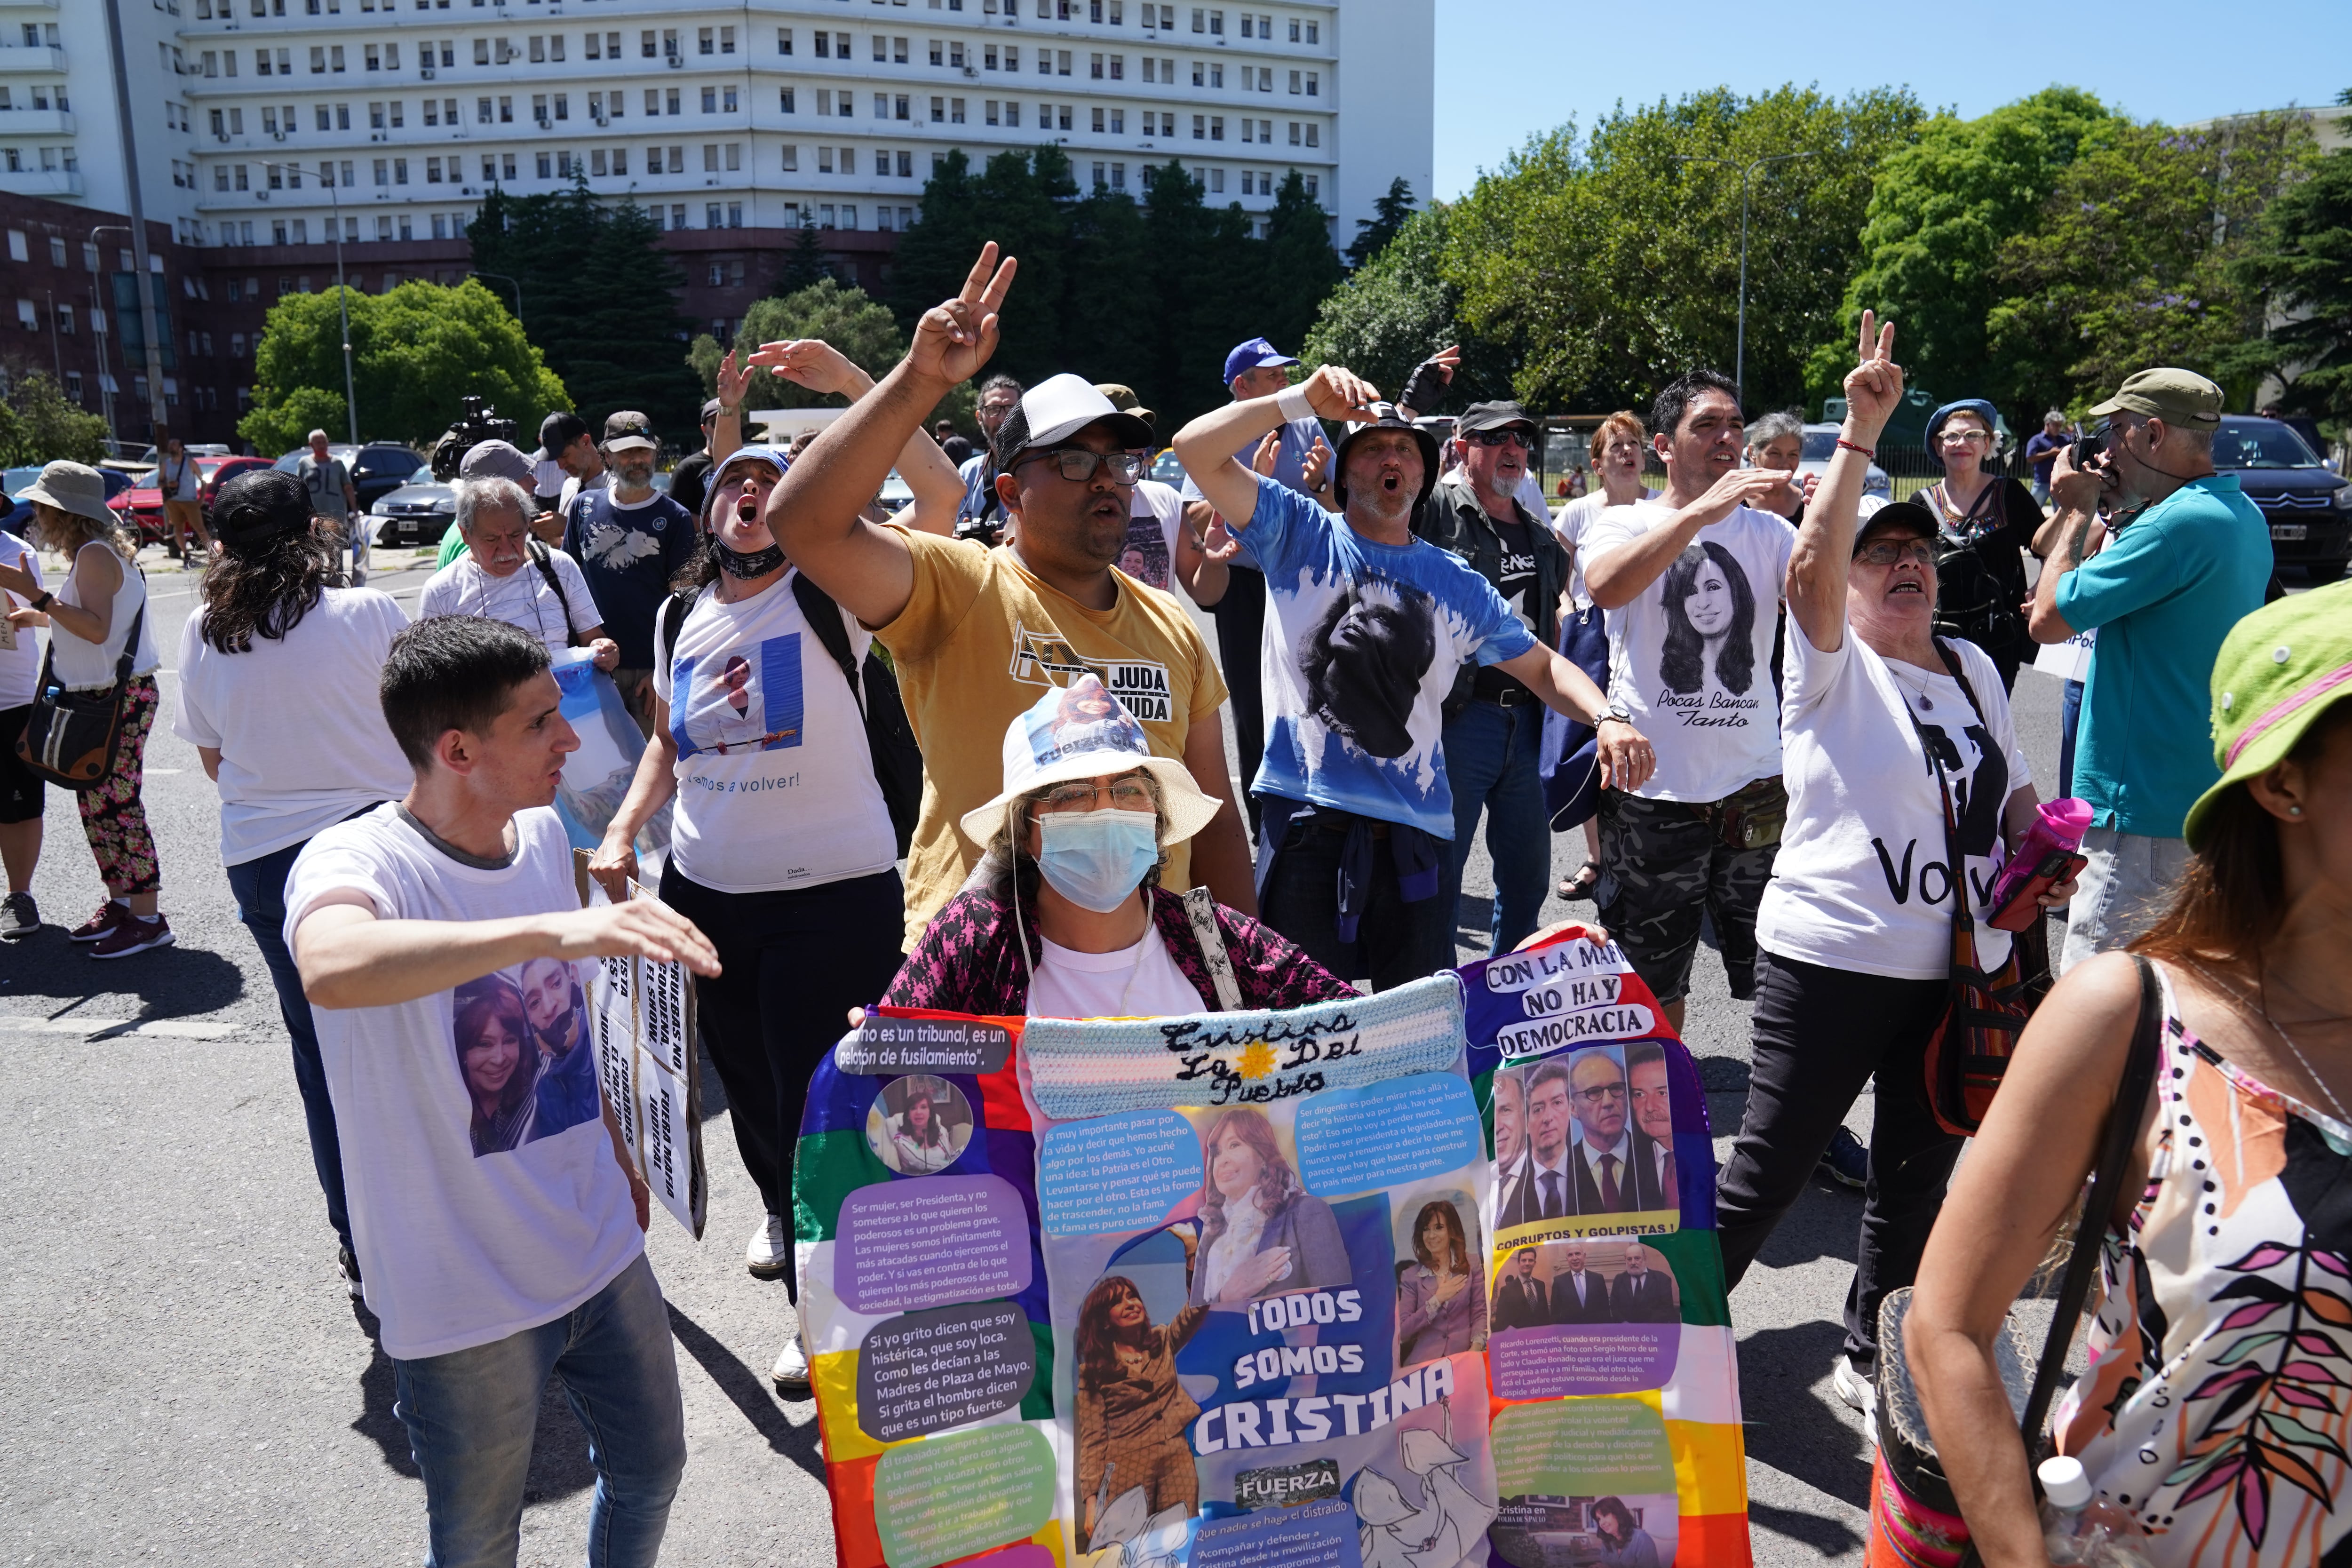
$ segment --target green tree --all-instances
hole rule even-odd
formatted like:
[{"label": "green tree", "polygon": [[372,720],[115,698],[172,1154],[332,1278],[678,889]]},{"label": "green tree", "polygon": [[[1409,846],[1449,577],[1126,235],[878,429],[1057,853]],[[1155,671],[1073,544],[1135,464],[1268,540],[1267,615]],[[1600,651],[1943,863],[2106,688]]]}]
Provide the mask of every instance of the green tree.
[{"label": "green tree", "polygon": [[1308,197],[1301,174],[1294,168],[1282,182],[1266,221],[1264,259],[1258,270],[1259,306],[1265,312],[1261,331],[1287,353],[1297,353],[1316,320],[1321,303],[1347,276],[1330,239],[1331,220],[1315,199]]},{"label": "green tree", "polygon": [[[1890,152],[1877,170],[1860,240],[1859,265],[1847,283],[1836,322],[1808,359],[1806,390],[1810,398],[1833,395],[1853,361],[1854,334],[1864,308],[1896,321],[1903,363],[1915,381],[1951,396],[1982,395],[2004,384],[1993,368],[1987,335],[1987,316],[2003,293],[1998,269],[2003,245],[2012,237],[2040,228],[2045,201],[2086,143],[2111,135],[2127,124],[2086,91],[2056,86],[1970,121],[1941,113],[1921,125],[1916,142]],[[2010,416],[2019,429],[2038,423],[2039,406]]]},{"label": "green tree", "polygon": [[779,294],[787,295],[814,285],[831,275],[831,269],[823,251],[820,232],[812,211],[803,206],[803,216],[796,231],[793,249],[787,258],[779,279]]},{"label": "green tree", "polygon": [[596,202],[583,175],[576,175],[570,190],[518,198],[494,186],[467,231],[477,268],[516,279],[531,336],[592,423],[622,407],[647,413],[657,429],[683,436],[695,427],[700,399],[680,354],[688,331],[677,306],[682,277],[660,247],[652,216],[631,200],[614,206]]},{"label": "green tree", "polygon": [[1350,268],[1363,267],[1395,237],[1414,210],[1414,200],[1409,182],[1401,175],[1393,179],[1387,193],[1374,201],[1375,217],[1357,220],[1357,235],[1345,252]]},{"label": "green tree", "polygon": [[[747,310],[733,344],[739,355],[747,355],[763,342],[811,338],[825,342],[877,380],[904,356],[908,343],[888,309],[854,286],[828,278],[790,295],[759,300]],[[831,398],[756,369],[746,390],[746,405],[755,408],[802,408],[836,405]],[[959,387],[934,414],[969,423],[973,394],[968,386]],[[713,374],[704,384],[714,387],[719,346],[706,335],[695,341],[698,369],[706,359]]]},{"label": "green tree", "polygon": [[1988,312],[1988,338],[1996,364],[1997,394],[2014,406],[2032,408],[2077,402],[2151,364],[2176,364],[2214,376],[2242,404],[2260,377],[2243,346],[2262,337],[2267,301],[2240,279],[2266,207],[2316,159],[2314,139],[2301,114],[2263,114],[2191,132],[2154,124],[2126,126],[2095,142],[2064,170],[2043,206],[2042,225],[2004,243],[1997,269],[2005,296]]},{"label": "green tree", "polygon": [[2284,190],[2266,211],[2251,251],[2237,267],[2240,286],[2263,292],[2276,316],[2266,339],[2249,345],[2243,368],[2277,374],[2285,386],[2283,404],[2336,424],[2352,424],[2352,148],[2340,148],[2317,160],[2308,177]]},{"label": "green tree", "polygon": [[1453,343],[1461,345],[1465,356],[1442,406],[1454,409],[1478,400],[1510,397],[1515,357],[1510,344],[1487,340],[1466,327],[1459,318],[1462,289],[1444,276],[1450,208],[1442,204],[1411,215],[1393,237],[1325,300],[1300,354],[1309,368],[1330,363],[1358,372],[1391,395],[1400,390],[1414,366],[1435,351]]},{"label": "green tree", "polygon": [[[353,374],[363,438],[400,440],[421,445],[438,436],[460,411],[459,397],[477,394],[529,433],[549,411],[572,406],[569,394],[499,298],[478,279],[452,288],[412,280],[381,295],[349,293]],[[271,308],[255,353],[256,403],[238,426],[238,433],[265,454],[291,450],[314,426],[340,433],[344,428],[343,369],[336,297],[331,293],[285,295]]]},{"label": "green tree", "polygon": [[104,418],[68,400],[55,380],[47,372],[36,371],[12,375],[0,405],[0,466],[26,466],[63,459],[95,465],[106,458],[108,430]]},{"label": "green tree", "polygon": [[[903,329],[909,331],[923,312],[959,291],[983,242],[997,236],[985,230],[968,156],[959,148],[949,152],[925,184],[917,225],[900,236],[886,284],[887,301]],[[1025,306],[1030,280],[1025,273],[1015,285]]]},{"label": "green tree", "polygon": [[1462,319],[1486,336],[1517,342],[1525,353],[1514,386],[1530,404],[1596,410],[1646,401],[1659,380],[1697,364],[1732,368],[1738,326],[1743,163],[1797,152],[1811,156],[1766,165],[1751,180],[1747,300],[1747,400],[1752,408],[1795,402],[1803,390],[1806,353],[1830,331],[1853,266],[1874,175],[1884,158],[1915,136],[1923,111],[1908,90],[1875,89],[1838,100],[1789,86],[1750,99],[1722,89],[1608,115],[1580,142],[1573,123],[1535,140],[1479,182],[1449,222],[1446,275],[1463,289]]}]

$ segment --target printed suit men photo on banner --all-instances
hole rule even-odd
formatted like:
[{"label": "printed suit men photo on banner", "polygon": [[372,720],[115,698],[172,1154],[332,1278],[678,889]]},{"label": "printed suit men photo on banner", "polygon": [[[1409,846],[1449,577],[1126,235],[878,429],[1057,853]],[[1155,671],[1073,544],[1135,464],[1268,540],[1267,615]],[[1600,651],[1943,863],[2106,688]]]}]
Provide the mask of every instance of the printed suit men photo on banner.
[{"label": "printed suit men photo on banner", "polygon": [[[1587,1234],[1632,1228],[1625,1216],[1639,1215],[1643,1229],[1671,1229],[1678,1223],[1679,1194],[1673,1163],[1671,1110],[1664,1092],[1663,1054],[1656,1047],[1611,1045],[1555,1055],[1527,1066],[1498,1070],[1494,1080],[1497,1157],[1495,1169],[1500,1232],[1551,1222],[1588,1221],[1565,1226]],[[1503,1159],[1506,1120],[1518,1122],[1523,1151],[1507,1164]],[[1635,1116],[1636,1095],[1649,1118],[1646,1126]]]}]

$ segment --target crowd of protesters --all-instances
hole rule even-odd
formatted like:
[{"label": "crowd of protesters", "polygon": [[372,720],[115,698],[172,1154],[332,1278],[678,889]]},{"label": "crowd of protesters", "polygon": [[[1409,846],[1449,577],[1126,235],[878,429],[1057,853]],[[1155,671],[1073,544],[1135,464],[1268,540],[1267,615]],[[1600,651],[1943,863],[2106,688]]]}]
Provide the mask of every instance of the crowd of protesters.
[{"label": "crowd of protesters", "polygon": [[[1726,1273],[1736,1287],[1821,1161],[1865,1190],[1834,1390],[1865,1407],[1881,1370],[1880,1303],[1917,1281],[1909,1363],[1937,1435],[1990,1432],[2009,1410],[1988,1346],[2090,1166],[2139,1004],[2126,948],[2157,962],[2168,1073],[2139,1117],[2140,1171],[2111,1231],[2091,1379],[2061,1413],[2066,1447],[2158,1533],[2219,1504],[2126,1473],[2168,1401],[2148,1392],[2233,1359],[2209,1343],[2244,1258],[2347,1247],[2326,1206],[2241,1201],[2263,1179],[2323,1194],[2352,1158],[2352,980],[2336,960],[2352,891],[2352,589],[2264,608],[2268,531],[2209,452],[2222,394],[2186,370],[2147,369],[2094,407],[2102,450],[2087,457],[2054,411],[2032,446],[2032,489],[1999,472],[1991,404],[1947,404],[1927,426],[1940,480],[1893,505],[1863,493],[1874,447],[1904,389],[1893,333],[1865,317],[1834,456],[1809,476],[1792,416],[1746,417],[1736,384],[1708,368],[1667,367],[1652,410],[1609,415],[1591,437],[1591,489],[1551,515],[1533,478],[1544,427],[1516,402],[1479,402],[1432,433],[1456,358],[1441,352],[1395,390],[1248,341],[1224,364],[1230,401],[1171,434],[1181,491],[1144,477],[1164,438],[1128,387],[1074,373],[980,384],[977,444],[932,421],[944,397],[986,367],[1016,268],[992,246],[878,383],[822,342],[774,342],[721,364],[695,451],[660,490],[646,416],[551,415],[537,456],[485,441],[460,463],[455,523],[412,625],[391,598],[337,574],[352,496],[332,458],[232,480],[180,549],[212,552],[179,651],[175,725],[219,785],[222,862],[278,994],[341,1276],[376,1317],[426,1493],[436,1561],[511,1561],[538,1389],[551,1370],[597,1418],[595,1524],[604,1562],[651,1562],[687,1456],[670,1336],[642,1241],[648,1200],[581,1064],[568,964],[626,954],[688,965],[742,1161],[763,1203],[745,1265],[795,1300],[790,1165],[811,1068],[861,1005],[1081,1017],[1294,1005],[1451,968],[1465,861],[1483,819],[1496,884],[1483,945],[1500,954],[1535,935],[1559,832],[1583,836],[1569,878],[1678,1029],[1703,939],[1752,1012],[1752,1080],[1716,1202]],[[0,533],[9,637],[0,643],[0,938],[32,933],[43,774],[16,745],[47,691],[120,693],[114,750],[77,803],[107,898],[71,937],[109,960],[172,942],[140,789],[143,742],[162,707],[144,578],[94,470],[59,462],[28,490],[37,542],[68,563],[53,591],[36,552]],[[2036,646],[2096,632],[2072,791],[2093,814],[2080,872],[2045,881],[2027,935],[1991,926],[1989,892],[2042,805],[2008,699]],[[1929,1101],[1922,1062],[1947,1023],[1957,952],[1992,973],[2012,951],[2056,974],[1971,1160]],[[611,678],[646,745],[589,868],[615,900],[583,910],[554,799],[574,734],[551,669],[583,658]],[[2036,1528],[2022,1446],[1953,1441],[1952,1485],[1980,1540],[2028,1563]],[[742,440],[743,392],[754,368],[848,401],[836,421],[785,449]],[[895,786],[874,726],[899,705],[922,754],[919,797]],[[1496,1298],[1544,1322],[1588,1289],[1575,1268]],[[626,898],[656,821],[667,822],[656,901]],[[773,1372],[780,1394],[806,1398],[811,1368],[795,1328]],[[1875,1079],[1866,1151],[1843,1126]],[[914,498],[893,516],[874,502],[894,469]],[[2048,963],[2041,911],[2064,914],[2063,952]]]}]

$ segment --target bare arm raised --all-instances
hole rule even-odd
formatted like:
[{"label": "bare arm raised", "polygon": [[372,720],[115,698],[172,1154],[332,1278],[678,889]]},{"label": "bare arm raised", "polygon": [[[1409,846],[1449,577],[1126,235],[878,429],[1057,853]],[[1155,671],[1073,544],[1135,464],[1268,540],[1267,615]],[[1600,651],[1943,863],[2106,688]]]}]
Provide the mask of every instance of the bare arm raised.
[{"label": "bare arm raised", "polygon": [[1895,325],[1876,326],[1874,311],[1864,310],[1860,328],[1857,365],[1844,379],[1849,411],[1841,434],[1843,443],[1834,453],[1793,545],[1785,593],[1790,615],[1813,647],[1826,653],[1839,649],[1846,634],[1847,588],[1859,503],[1870,462],[1869,451],[1904,394],[1903,373],[1891,358]]},{"label": "bare arm raised", "polygon": [[772,535],[799,570],[868,626],[887,626],[903,611],[914,590],[913,566],[906,543],[892,530],[860,519],[897,458],[945,393],[984,365],[998,342],[998,313],[1017,268],[992,242],[985,246],[958,296],[924,313],[907,357],[811,445],[770,494],[764,515]]},{"label": "bare arm raised", "polygon": [[1279,427],[1288,417],[1280,405],[1284,397],[1303,393],[1309,408],[1319,417],[1366,423],[1376,417],[1370,406],[1380,395],[1372,384],[1345,369],[1327,365],[1317,370],[1307,381],[1285,394],[1232,403],[1196,418],[1177,434],[1173,443],[1180,463],[1230,530],[1244,530],[1255,511],[1258,477],[1232,455],[1241,447]]}]

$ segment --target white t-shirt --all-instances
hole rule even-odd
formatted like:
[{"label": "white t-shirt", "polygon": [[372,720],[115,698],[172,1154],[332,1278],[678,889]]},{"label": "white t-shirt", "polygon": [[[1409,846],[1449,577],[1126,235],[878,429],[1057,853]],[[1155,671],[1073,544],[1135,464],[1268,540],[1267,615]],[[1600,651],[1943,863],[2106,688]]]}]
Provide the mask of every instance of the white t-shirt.
[{"label": "white t-shirt", "polygon": [[1816,650],[1792,619],[1787,639],[1782,724],[1790,810],[1772,879],[1762,895],[1757,931],[1759,945],[1777,956],[1898,979],[1941,980],[1948,973],[1952,930],[1947,841],[1938,782],[1904,711],[1906,702],[1953,781],[1980,967],[1993,969],[2008,956],[2010,936],[1983,924],[1990,891],[2006,855],[2000,823],[2009,795],[2032,781],[2028,761],[2018,744],[2007,694],[1990,658],[1970,642],[1949,641],[1984,712],[1983,723],[1951,675],[1885,660],[1848,630],[1835,653]]},{"label": "white t-shirt", "polygon": [[534,452],[530,458],[533,468],[533,494],[539,499],[551,499],[560,495],[568,477],[562,466],[542,449]]},{"label": "white t-shirt", "polygon": [[1193,1014],[1203,1010],[1203,1000],[1171,957],[1155,923],[1149,925],[1141,941],[1125,949],[1099,953],[1073,951],[1039,937],[1040,950],[1027,1003],[1027,1016],[1062,1018],[1147,1017]]},{"label": "white t-shirt", "polygon": [[[1624,606],[1605,612],[1611,653],[1610,693],[1654,747],[1657,770],[1636,794],[1647,799],[1703,803],[1720,800],[1755,780],[1782,772],[1770,662],[1779,605],[1796,532],[1783,518],[1742,506],[1722,522],[1702,530],[1690,548]],[[1678,510],[1658,500],[1606,509],[1582,533],[1586,565],[1670,522]]]},{"label": "white t-shirt", "polygon": [[[52,621],[50,629],[51,660],[56,679],[67,689],[83,690],[111,688],[132,621],[147,599],[144,574],[132,563],[124,562],[109,545],[94,540],[85,543],[76,557],[76,566],[93,550],[110,555],[121,569],[120,581],[112,597],[108,636],[103,646],[90,644]],[[141,619],[138,647],[131,672],[135,676],[152,674],[160,667],[152,616]],[[56,591],[57,601],[81,608],[90,608],[81,601],[76,578],[71,574]]]},{"label": "white t-shirt", "polygon": [[[1597,489],[1565,502],[1550,521],[1554,533],[1571,554],[1571,568],[1569,588],[1572,601],[1580,607],[1588,606],[1592,602],[1584,579],[1585,550],[1582,545],[1591,525],[1610,505],[1606,491]],[[1645,488],[1643,500],[1653,499],[1660,492]]]},{"label": "white t-shirt", "polygon": [[540,637],[552,655],[571,646],[565,611],[568,604],[571,626],[583,635],[602,621],[583,574],[572,557],[561,550],[550,549],[550,564],[562,587],[563,598],[560,600],[535,563],[528,559],[504,578],[485,572],[470,551],[436,573],[423,588],[418,602],[418,620],[442,615],[477,615],[508,623]]},{"label": "white t-shirt", "polygon": [[[890,870],[898,858],[895,833],[871,762],[858,698],[803,616],[789,573],[754,598],[729,605],[706,586],[680,626],[677,651],[667,650],[659,616],[654,629],[654,689],[669,706],[669,728],[678,752],[672,850],[681,873],[704,887],[735,894],[807,887]],[[844,612],[853,654],[861,670],[873,637]]]},{"label": "white t-shirt", "polygon": [[[40,638],[37,628],[12,626],[0,619],[0,637],[15,645],[0,648],[0,710],[26,706],[34,701],[41,660]],[[11,531],[0,531],[0,562],[27,572],[37,585],[46,586],[37,551]],[[26,606],[12,595],[0,592],[0,612]]]},{"label": "white t-shirt", "polygon": [[572,501],[584,490],[604,489],[609,487],[610,470],[606,468],[584,482],[575,477],[566,476],[558,491],[557,511],[569,516]]},{"label": "white t-shirt", "polygon": [[[381,1319],[383,1351],[398,1360],[435,1356],[493,1342],[562,1316],[604,1287],[644,1251],[628,1185],[599,1114],[583,973],[568,987],[540,961],[397,1005],[312,1010],[341,1146],[346,1192],[367,1305]],[[387,805],[318,834],[297,859],[286,888],[286,942],[325,896],[345,889],[363,895],[381,919],[474,921],[565,911],[579,907],[565,831],[552,809],[527,809],[513,819],[517,856],[499,870],[466,866],[436,848]],[[546,1017],[541,1009],[570,989],[571,1011]]]},{"label": "white t-shirt", "polygon": [[219,749],[223,864],[237,866],[299,843],[369,805],[402,798],[412,784],[413,773],[388,728],[377,693],[392,639],[409,623],[393,598],[373,589],[326,588],[320,600],[281,638],[253,637],[249,651],[226,655],[204,639],[201,609],[185,622],[178,653],[179,699],[173,731],[194,745]]},{"label": "white t-shirt", "polygon": [[1174,487],[1145,479],[1136,485],[1132,493],[1129,537],[1118,565],[1135,580],[1164,592],[1181,591],[1173,568],[1177,535],[1181,524],[1182,501]]}]

